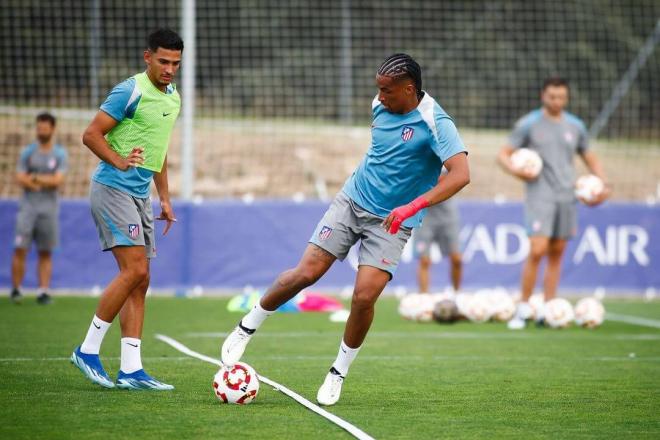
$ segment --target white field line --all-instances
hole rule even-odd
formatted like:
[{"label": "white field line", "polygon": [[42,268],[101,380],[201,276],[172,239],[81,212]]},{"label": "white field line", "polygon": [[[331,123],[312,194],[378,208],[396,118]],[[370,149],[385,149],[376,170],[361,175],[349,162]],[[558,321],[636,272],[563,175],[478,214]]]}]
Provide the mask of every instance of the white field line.
[{"label": "white field line", "polygon": [[[402,332],[389,331],[379,332],[369,332],[369,338],[395,338],[418,339],[455,339],[459,340],[466,339],[530,339],[539,335],[522,332],[491,333],[475,332]],[[582,335],[590,339],[645,340],[660,340],[660,334],[629,334],[599,335],[593,331],[586,331],[581,334],[568,334],[547,329],[548,331],[544,336],[559,338],[578,338]],[[342,332],[285,331],[259,331],[259,337],[290,338],[331,337],[341,337]],[[225,332],[191,332],[183,334],[185,338],[224,338],[229,334]]]},{"label": "white field line", "polygon": [[[468,355],[439,355],[423,356],[413,355],[409,356],[403,355],[370,355],[362,354],[359,359],[368,361],[399,362],[414,361],[418,362],[441,361],[448,362],[487,361],[524,362],[537,361],[557,361],[557,357],[545,356],[490,356]],[[251,355],[250,359],[262,361],[288,362],[295,361],[331,361],[335,358],[330,355]],[[660,361],[660,356],[640,357],[629,355],[625,356],[603,356],[579,358],[575,362],[594,361],[630,361],[630,360],[655,362]],[[0,364],[27,362],[60,362],[69,361],[69,357],[16,357],[14,358],[0,358]],[[181,362],[194,360],[189,356],[180,357],[147,357],[142,360],[149,362]],[[102,360],[120,360],[120,357],[103,357]],[[218,362],[214,359],[214,363]]]},{"label": "white field line", "polygon": [[[355,426],[331,413],[326,411],[303,397],[280,384],[269,379],[259,374],[258,377],[260,381],[272,386],[275,390],[279,391],[288,396],[307,408],[339,426],[351,434],[356,438],[360,440],[374,440],[373,438]],[[222,366],[222,363],[218,360],[199,353],[192,350],[175,340],[165,335],[156,334],[155,337],[171,346],[177,350],[187,355],[218,366]]]},{"label": "white field line", "polygon": [[660,320],[651,319],[628,315],[607,312],[606,315],[607,320],[620,322],[642,326],[654,328],[660,328]]}]

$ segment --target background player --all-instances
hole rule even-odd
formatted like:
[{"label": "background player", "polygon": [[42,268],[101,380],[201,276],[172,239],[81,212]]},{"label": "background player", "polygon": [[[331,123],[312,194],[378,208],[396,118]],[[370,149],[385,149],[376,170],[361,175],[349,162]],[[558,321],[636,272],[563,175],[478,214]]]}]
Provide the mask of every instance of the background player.
[{"label": "background player", "polygon": [[[297,267],[281,273],[263,298],[242,320],[225,341],[221,349],[222,362],[231,366],[240,359],[252,335],[278,307],[318,280],[337,259],[343,260],[353,244],[360,240],[359,265],[349,316],[337,357],[317,394],[318,403],[331,406],[339,399],[343,381],[366,336],[373,319],[375,302],[395,272],[403,249],[411,233],[411,227],[419,226],[424,208],[450,198],[470,181],[465,149],[453,122],[432,97],[422,91],[421,68],[409,55],[395,54],[386,59],[379,69],[376,78],[379,93],[373,101],[372,144],[364,159],[339,193],[317,226]],[[441,185],[437,182],[444,162],[448,172]]]},{"label": "background player", "polygon": [[34,239],[38,253],[38,273],[39,293],[37,299],[38,304],[48,304],[52,301],[48,292],[52,271],[52,250],[58,245],[59,233],[58,217],[59,209],[57,190],[63,182],[67,166],[67,153],[63,146],[54,142],[56,123],[55,117],[49,113],[40,113],[36,119],[36,132],[37,140],[22,150],[18,161],[16,179],[19,185],[24,189],[16,220],[16,230],[11,270],[12,278],[12,290],[10,296],[13,302],[18,303],[22,297],[20,286],[24,277],[26,256]]},{"label": "background player", "polygon": [[420,293],[428,293],[430,282],[430,270],[432,263],[429,250],[434,242],[438,245],[444,258],[449,258],[449,272],[451,284],[454,292],[458,292],[460,288],[462,279],[462,256],[460,252],[458,239],[460,219],[455,199],[452,198],[428,208],[427,212],[422,225],[413,235],[415,252],[419,257],[418,276],[418,285]]},{"label": "background player", "polygon": [[180,96],[171,82],[179,68],[183,49],[183,40],[174,32],[167,29],[160,29],[148,36],[148,49],[143,52],[147,70],[130,78],[113,88],[83,136],[83,143],[102,160],[92,178],[90,190],[91,208],[103,251],[111,251],[119,266],[119,273],[106,288],[102,295],[84,341],[72,354],[71,361],[93,382],[108,388],[115,387],[99,360],[100,345],[115,316],[120,315],[121,335],[121,365],[116,382],[117,387],[131,389],[170,390],[174,387],[156,380],[143,371],[140,351],[146,292],[149,285],[149,259],[155,256],[154,221],[150,196],[151,181],[154,181],[160,199],[161,215],[156,218],[166,221],[165,235],[175,220],[170,202],[167,173],[167,150],[171,133],[180,108]]},{"label": "background player", "polygon": [[[521,288],[522,298],[515,316],[507,325],[512,329],[524,328],[526,320],[532,315],[528,302],[536,282],[538,268],[542,259],[547,256],[547,263],[543,285],[545,302],[555,297],[560,277],[561,262],[567,242],[577,231],[576,199],[574,193],[575,173],[573,160],[576,152],[582,158],[590,172],[607,182],[603,169],[596,155],[589,148],[587,131],[583,122],[571,113],[564,111],[569,99],[569,87],[567,81],[553,76],[544,82],[541,93],[542,107],[527,114],[516,123],[508,144],[501,149],[497,159],[504,170],[526,182],[525,219],[530,242],[530,252],[524,265],[521,278]],[[539,176],[535,178],[523,171],[518,171],[512,166],[510,158],[515,149],[525,147],[535,150],[543,159],[543,167]],[[605,191],[588,204],[594,206],[603,202],[612,193],[607,183]],[[543,320],[543,310],[539,310],[536,319]]]}]

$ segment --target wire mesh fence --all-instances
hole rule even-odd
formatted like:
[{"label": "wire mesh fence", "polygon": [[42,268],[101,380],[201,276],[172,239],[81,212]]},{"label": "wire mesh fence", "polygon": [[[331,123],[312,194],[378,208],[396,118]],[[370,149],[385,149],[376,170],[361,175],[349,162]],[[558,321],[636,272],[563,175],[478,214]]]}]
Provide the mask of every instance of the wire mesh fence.
[{"label": "wire mesh fence", "polygon": [[[581,117],[589,127],[600,121],[599,137],[593,141],[615,186],[615,198],[622,200],[656,200],[660,178],[660,52],[656,47],[660,38],[660,3],[653,0],[621,1],[597,0],[554,2],[520,0],[457,2],[372,0],[311,1],[295,0],[272,1],[258,0],[228,1],[196,0],[195,194],[207,197],[328,197],[338,190],[370,145],[370,104],[376,92],[374,77],[380,62],[390,53],[402,51],[412,54],[422,65],[424,87],[454,118],[471,153],[472,181],[464,196],[475,198],[520,198],[523,186],[495,167],[495,153],[506,142],[508,131],[518,117],[539,105],[539,88],[545,76],[560,75],[570,79],[571,89],[570,111]],[[11,180],[20,148],[32,140],[36,113],[50,109],[58,118],[58,137],[70,153],[70,168],[64,196],[86,196],[89,177],[98,160],[80,143],[81,133],[112,86],[143,69],[142,53],[148,31],[161,26],[180,29],[182,5],[180,0],[113,1],[85,0],[50,2],[39,0],[5,0],[0,11],[1,71],[5,86],[0,89],[0,197],[19,194]],[[171,191],[177,196],[181,188],[180,131],[176,131],[170,150]]]}]

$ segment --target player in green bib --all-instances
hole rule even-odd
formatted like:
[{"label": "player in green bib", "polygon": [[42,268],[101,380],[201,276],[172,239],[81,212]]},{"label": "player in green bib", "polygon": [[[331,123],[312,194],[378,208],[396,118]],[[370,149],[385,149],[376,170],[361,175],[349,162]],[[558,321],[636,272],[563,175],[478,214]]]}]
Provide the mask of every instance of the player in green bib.
[{"label": "player in green bib", "polygon": [[[180,65],[184,42],[176,33],[168,29],[159,29],[148,36],[148,47],[144,52],[146,71],[135,75],[119,84],[112,90],[83,135],[83,142],[101,160],[92,178],[90,189],[91,210],[98,232],[102,250],[112,252],[119,268],[119,273],[106,288],[101,297],[84,341],[72,354],[71,361],[93,382],[107,388],[170,390],[174,387],[153,378],[143,370],[140,352],[145,300],[150,278],[149,261],[155,256],[154,223],[150,194],[152,179],[160,198],[161,214],[157,219],[166,221],[165,235],[176,220],[170,202],[167,173],[167,153],[170,137],[180,109],[180,97],[172,81]],[[111,380],[101,364],[99,356],[100,346],[107,331],[118,314],[120,319],[121,331],[121,364],[116,383]]]}]

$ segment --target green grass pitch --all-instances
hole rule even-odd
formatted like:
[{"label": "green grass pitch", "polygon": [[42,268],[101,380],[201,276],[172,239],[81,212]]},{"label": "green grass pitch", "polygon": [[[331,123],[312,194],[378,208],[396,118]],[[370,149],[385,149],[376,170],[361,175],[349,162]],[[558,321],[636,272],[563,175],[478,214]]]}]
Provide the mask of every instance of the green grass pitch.
[{"label": "green grass pitch", "polygon": [[[503,324],[416,324],[397,317],[395,300],[386,297],[379,302],[374,326],[346,381],[341,401],[329,410],[378,439],[465,438],[599,438],[660,439],[660,329],[609,321],[593,331],[573,327],[563,330],[529,328],[520,332],[509,332]],[[218,357],[221,338],[208,333],[229,331],[241,316],[225,311],[226,300],[149,297],[143,340],[143,363],[149,373],[176,386],[176,391],[159,393],[101,389],[87,381],[67,359],[84,336],[97,301],[91,298],[57,297],[51,307],[38,306],[28,297],[20,307],[0,301],[0,439],[40,438],[115,439],[123,438],[158,439],[240,438],[245,439],[329,439],[350,437],[346,432],[262,383],[256,402],[245,407],[218,404],[211,385],[216,366],[185,356],[153,337],[156,333],[165,334],[204,354]],[[276,314],[256,335],[243,358],[257,371],[314,401],[317,390],[336,353],[344,324],[331,323],[325,314]],[[660,302],[607,301],[608,311],[660,320]],[[114,324],[101,347],[104,364],[113,379],[119,367],[119,324]]]}]

